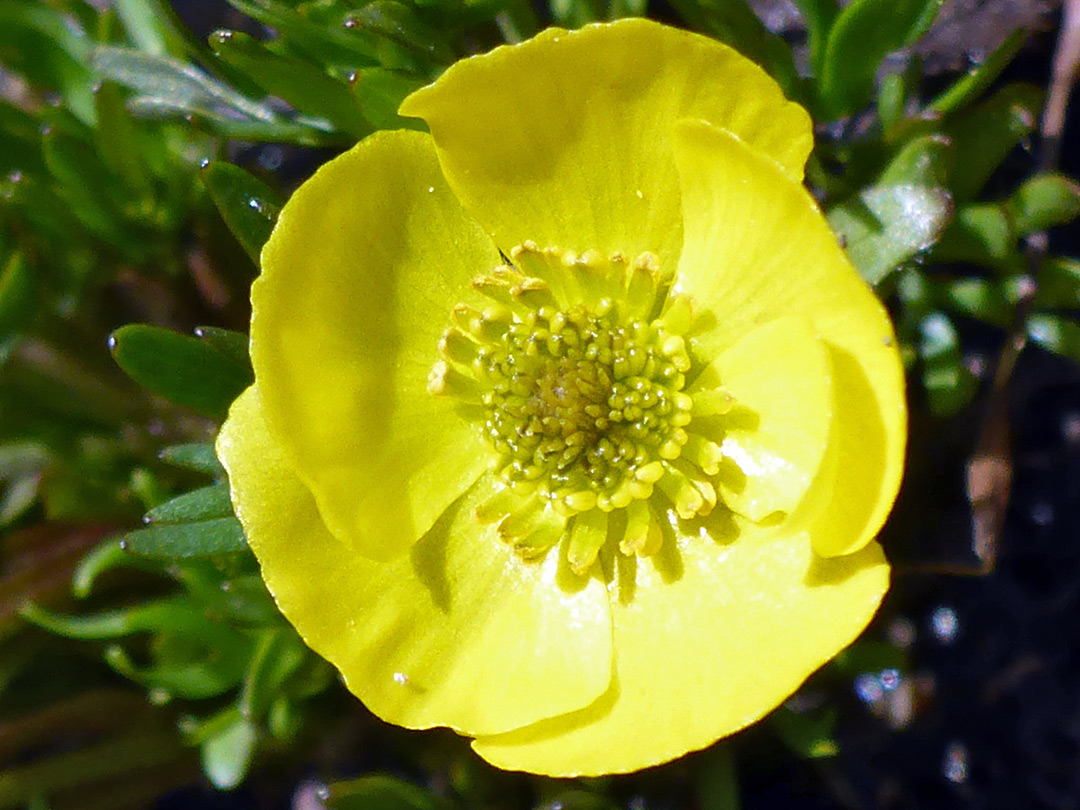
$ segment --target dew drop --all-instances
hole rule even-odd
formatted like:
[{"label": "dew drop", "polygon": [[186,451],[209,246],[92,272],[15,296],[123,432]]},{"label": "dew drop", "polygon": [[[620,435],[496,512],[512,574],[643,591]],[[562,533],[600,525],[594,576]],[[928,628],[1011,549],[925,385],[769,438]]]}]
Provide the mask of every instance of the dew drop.
[{"label": "dew drop", "polygon": [[405,685],[408,681],[408,677],[405,673],[399,672],[395,672],[393,675],[394,682],[400,685]]},{"label": "dew drop", "polygon": [[200,161],[200,169],[207,169],[211,162],[209,158],[202,158]]},{"label": "dew drop", "polygon": [[430,186],[429,188],[428,186],[428,193],[434,193],[435,190],[434,186]]},{"label": "dew drop", "polygon": [[248,206],[257,212],[261,214],[265,214],[265,210],[264,205],[261,201],[255,198],[248,199]]},{"label": "dew drop", "polygon": [[884,693],[884,690],[879,678],[871,673],[862,673],[855,678],[854,685],[855,692],[859,699],[865,703],[870,704],[874,703],[881,699]]},{"label": "dew drop", "polygon": [[882,671],[879,676],[879,680],[882,687],[885,691],[893,691],[899,686],[901,679],[899,671],[893,667]]},{"label": "dew drop", "polygon": [[933,613],[931,619],[931,625],[934,636],[941,644],[950,644],[955,640],[959,627],[959,622],[956,612],[949,606],[940,606]]},{"label": "dew drop", "polygon": [[952,742],[946,747],[943,764],[943,774],[951,783],[960,784],[966,781],[968,776],[968,752],[966,746],[958,742]]}]

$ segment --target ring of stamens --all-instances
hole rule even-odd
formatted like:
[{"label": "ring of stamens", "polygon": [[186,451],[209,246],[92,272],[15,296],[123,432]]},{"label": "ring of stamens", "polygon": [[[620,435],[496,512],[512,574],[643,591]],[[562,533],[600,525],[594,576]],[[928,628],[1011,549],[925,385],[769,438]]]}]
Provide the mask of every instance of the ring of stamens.
[{"label": "ring of stamens", "polygon": [[662,505],[653,502],[658,489],[682,519],[709,513],[716,504],[716,491],[708,479],[718,471],[720,447],[686,430],[696,411],[719,413],[731,404],[723,389],[706,390],[698,403],[683,390],[691,364],[683,336],[691,325],[692,302],[670,291],[654,255],[646,253],[629,262],[618,253],[605,258],[593,251],[580,255],[526,243],[510,251],[514,265],[502,265],[474,279],[473,286],[492,302],[482,310],[459,304],[438,345],[442,356],[432,369],[428,391],[480,406],[480,426],[497,454],[499,475],[504,487],[477,510],[478,520],[498,523],[499,533],[526,556],[541,554],[565,536],[571,565],[581,573],[590,567],[607,538],[609,512],[626,510],[626,530],[618,545],[624,553],[651,554],[660,546]]}]

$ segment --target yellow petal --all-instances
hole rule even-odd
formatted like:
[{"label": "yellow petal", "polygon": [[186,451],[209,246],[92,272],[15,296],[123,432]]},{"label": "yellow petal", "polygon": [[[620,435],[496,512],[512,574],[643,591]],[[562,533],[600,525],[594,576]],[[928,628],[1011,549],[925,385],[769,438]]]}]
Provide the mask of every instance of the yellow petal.
[{"label": "yellow petal", "polygon": [[527,240],[574,250],[620,251],[630,257],[647,250],[657,253],[669,271],[681,243],[678,185],[669,142],[670,127],[680,117],[702,118],[729,129],[782,164],[792,177],[799,178],[812,145],[811,121],[803,109],[787,101],[768,74],[735,51],[711,39],[641,19],[628,19],[569,32],[550,28],[527,42],[456,63],[435,83],[406,98],[399,113],[424,118],[434,136],[445,173],[462,202],[505,249]]},{"label": "yellow petal", "polygon": [[228,471],[234,503],[265,580],[278,605],[308,644],[340,669],[348,687],[380,718],[412,729],[446,725],[468,734],[493,734],[588,705],[609,686],[612,653],[609,608],[602,582],[574,577],[557,549],[541,560],[526,562],[498,539],[494,526],[480,526],[472,515],[488,475],[448,511],[410,552],[384,564],[354,554],[325,530],[314,503],[264,424],[258,388],[252,387],[234,405],[218,439],[218,451]]},{"label": "yellow petal", "polygon": [[858,549],[876,534],[892,505],[902,475],[906,437],[906,411],[903,374],[892,328],[884,308],[851,266],[810,195],[772,162],[731,134],[701,121],[684,121],[676,128],[674,143],[683,196],[685,239],[676,286],[708,313],[690,343],[699,356],[715,356],[756,326],[784,315],[805,317],[829,349],[835,399],[830,452],[838,454],[830,466],[835,472],[834,493],[818,518],[832,526],[829,533],[814,532],[819,553],[839,554]]},{"label": "yellow petal", "polygon": [[453,399],[427,393],[428,376],[439,358],[438,343],[455,303],[470,300],[470,278],[501,263],[498,251],[455,200],[441,176],[429,135],[409,132],[385,132],[374,135],[319,170],[288,202],[262,255],[263,274],[253,287],[252,357],[270,429],[314,497],[330,530],[350,547],[374,558],[387,559],[409,547],[490,463],[490,448],[473,423],[456,412]]},{"label": "yellow petal", "polygon": [[815,670],[853,640],[871,618],[888,586],[888,568],[878,544],[870,544],[855,555],[828,559],[815,556],[805,534],[766,538],[745,536],[754,530],[748,527],[736,541],[725,545],[698,535],[666,538],[657,556],[625,559],[616,580],[621,586],[612,601],[616,669],[611,689],[589,708],[502,735],[475,739],[474,750],[498,767],[563,776],[626,772],[664,762],[705,746],[752,723],[782,702]]},{"label": "yellow petal", "polygon": [[756,328],[728,349],[696,380],[693,387],[715,387],[718,383],[735,398],[734,409],[720,417],[690,423],[689,430],[697,430],[719,444],[724,457],[717,480],[726,506],[757,522],[776,512],[792,513],[814,480],[828,444],[833,405],[833,394],[828,353],[804,318],[781,318]]}]

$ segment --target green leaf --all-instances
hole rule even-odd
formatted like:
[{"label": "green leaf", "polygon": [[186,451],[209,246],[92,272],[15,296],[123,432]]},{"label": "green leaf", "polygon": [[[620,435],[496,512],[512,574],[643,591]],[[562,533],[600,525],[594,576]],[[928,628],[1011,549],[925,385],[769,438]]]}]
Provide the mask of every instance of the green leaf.
[{"label": "green leaf", "polygon": [[60,12],[46,3],[22,0],[4,0],[0,5],[0,47],[5,69],[22,75],[30,84],[44,91],[55,91],[61,95],[65,108],[84,124],[94,126],[95,120],[92,94],[93,77],[85,64],[89,39]]},{"label": "green leaf", "polygon": [[1080,184],[1060,174],[1049,173],[1036,175],[1026,180],[1013,194],[1007,204],[1016,232],[1021,236],[1068,223],[1080,215]]},{"label": "green leaf", "polygon": [[802,88],[791,53],[791,48],[778,36],[767,29],[745,0],[674,0],[671,4],[693,27],[733,47],[769,72],[789,97],[797,96]]},{"label": "green leaf", "polygon": [[0,340],[7,338],[19,332],[29,322],[36,312],[38,295],[36,280],[21,253],[15,251],[0,268]]},{"label": "green leaf", "polygon": [[241,694],[239,704],[242,715],[259,721],[265,716],[287,680],[301,667],[307,656],[305,644],[291,628],[282,627],[264,630],[260,632]]},{"label": "green leaf", "polygon": [[216,476],[224,475],[225,471],[218,459],[213,445],[208,443],[192,443],[188,444],[174,445],[162,450],[158,457],[163,461],[171,465]]},{"label": "green leaf", "polygon": [[170,524],[209,520],[233,515],[228,484],[215,484],[183,494],[157,506],[147,512],[144,519],[147,523]]},{"label": "green leaf", "polygon": [[1080,309],[1080,259],[1057,256],[1050,256],[1045,259],[1039,271],[1037,291],[1034,306],[1038,309]]},{"label": "green leaf", "polygon": [[941,188],[913,185],[872,186],[853,198],[832,208],[827,216],[830,225],[844,244],[849,257],[862,277],[870,284],[877,284],[900,265],[932,246],[946,226],[952,213],[951,201],[947,192]]},{"label": "green leaf", "polygon": [[928,314],[919,324],[920,338],[918,349],[919,356],[922,361],[922,377],[931,410],[937,415],[949,415],[957,412],[970,402],[976,388],[974,378],[964,365],[957,332],[951,320],[943,312],[935,311]]},{"label": "green leaf", "polygon": [[246,776],[254,756],[258,734],[255,724],[239,715],[235,720],[222,730],[209,738],[199,747],[203,770],[210,782],[219,790],[230,790],[240,785]]},{"label": "green leaf", "polygon": [[810,54],[811,65],[816,73],[820,73],[822,61],[829,34],[840,10],[836,0],[795,0],[806,27]]},{"label": "green leaf", "polygon": [[956,216],[932,252],[936,262],[957,263],[968,263],[1011,271],[1019,271],[1025,262],[1017,247],[1017,235],[1011,218],[1001,203],[985,203],[964,206],[958,210]]},{"label": "green leaf", "polygon": [[769,715],[769,723],[780,738],[797,756],[808,759],[830,758],[839,753],[839,746],[834,737],[836,718],[836,711],[831,709],[821,713],[798,713],[784,706]]},{"label": "green leaf", "polygon": [[134,380],[152,392],[211,417],[223,418],[231,402],[254,381],[249,370],[201,340],[189,337],[158,327],[136,324],[120,328],[110,336],[109,347],[117,363]]},{"label": "green leaf", "polygon": [[452,805],[446,800],[435,796],[415,785],[389,775],[375,774],[344,782],[338,782],[327,786],[325,800],[328,810],[446,810]]},{"label": "green leaf", "polygon": [[172,22],[160,0],[113,0],[112,4],[132,41],[140,50],[153,55],[162,56],[172,53],[181,53],[184,48],[183,37],[173,26]]},{"label": "green leaf", "polygon": [[260,253],[272,230],[281,207],[281,202],[276,192],[267,185],[237,166],[221,161],[211,161],[204,166],[200,176],[226,224],[256,265],[258,267]]},{"label": "green leaf", "polygon": [[967,105],[989,88],[1018,53],[1027,39],[1028,31],[1024,29],[1016,29],[1004,41],[983,63],[972,68],[969,72],[931,102],[929,108],[943,114],[947,114]]},{"label": "green leaf", "polygon": [[1043,92],[1040,88],[1026,84],[1012,84],[1004,87],[989,99],[955,115],[946,124],[943,131],[953,142],[957,158],[951,174],[950,189],[958,203],[974,199],[1011,150],[1034,130],[1042,104]]},{"label": "green leaf", "polygon": [[199,522],[166,524],[129,532],[122,539],[126,550],[137,555],[156,558],[178,559],[238,553],[248,549],[242,526],[234,517],[224,517]]},{"label": "green leaf", "polygon": [[1050,313],[1036,313],[1027,320],[1027,333],[1032,342],[1045,349],[1080,363],[1080,324],[1064,316]]},{"label": "green leaf", "polygon": [[419,18],[413,10],[406,5],[392,0],[373,0],[349,16],[346,25],[361,28],[441,64],[451,64],[457,57],[443,33],[430,27]]},{"label": "green leaf", "polygon": [[166,694],[168,698],[176,697],[193,700],[207,699],[221,695],[239,684],[243,670],[235,665],[235,656],[215,657],[208,660],[187,662],[146,667],[139,667],[119,645],[110,645],[105,651],[105,661],[117,673],[146,687]]},{"label": "green leaf", "polygon": [[143,161],[141,145],[138,140],[134,122],[123,101],[118,84],[111,82],[103,82],[95,89],[95,101],[99,125],[95,132],[100,153],[116,176],[122,179],[128,188],[137,195],[149,196],[153,190],[148,168]]},{"label": "green leaf", "polygon": [[327,26],[311,20],[289,5],[271,0],[228,0],[229,4],[246,15],[253,18],[275,30],[281,38],[318,64],[336,68],[342,73],[377,64],[378,38],[369,32],[359,28],[347,29],[341,25]]},{"label": "green leaf", "polygon": [[51,613],[33,604],[26,604],[20,610],[21,616],[32,623],[55,634],[73,639],[98,641],[119,638],[145,632],[171,634],[199,641],[211,647],[222,649],[243,648],[247,640],[243,635],[229,627],[208,618],[204,607],[185,597],[175,597],[145,603],[128,608],[86,616],[65,616]]},{"label": "green leaf", "polygon": [[427,126],[419,119],[399,116],[397,111],[405,97],[426,83],[423,80],[404,74],[380,68],[368,68],[358,72],[353,80],[352,89],[362,113],[371,126],[378,129],[410,128],[425,131]]},{"label": "green leaf", "polygon": [[[230,358],[239,366],[250,369],[251,365],[249,353],[249,338],[246,334],[218,327],[208,326],[197,326],[194,330],[195,335],[225,356]],[[252,378],[254,373],[252,369]]]},{"label": "green leaf", "polygon": [[822,58],[818,85],[821,113],[825,118],[832,119],[848,115],[865,105],[873,95],[875,75],[881,62],[888,53],[910,44],[922,35],[932,22],[944,0],[855,0],[840,12],[831,29]]},{"label": "green leaf", "polygon": [[72,576],[71,588],[74,595],[81,599],[90,595],[97,579],[108,570],[120,567],[131,567],[147,570],[158,570],[160,566],[127,553],[118,538],[113,537],[104,541],[88,554],[81,559]]},{"label": "green leaf", "polygon": [[101,45],[92,53],[91,62],[94,69],[102,78],[116,82],[138,92],[143,99],[159,100],[162,105],[181,113],[197,113],[240,117],[258,121],[273,122],[279,118],[270,108],[248,99],[215,80],[196,67],[168,57],[157,56],[130,49]]},{"label": "green leaf", "polygon": [[335,124],[337,128],[359,139],[372,132],[345,83],[334,79],[312,63],[274,53],[245,34],[231,31],[217,31],[209,39],[211,47],[224,61],[247,76],[269,94],[280,97],[302,112],[327,119]]},{"label": "green leaf", "polygon": [[937,187],[947,187],[948,178],[954,156],[951,139],[937,133],[913,138],[902,146],[876,181],[877,186],[910,185]]},{"label": "green leaf", "polygon": [[942,298],[955,312],[1004,328],[1012,322],[1015,305],[1001,282],[972,277],[968,277],[945,283]]}]

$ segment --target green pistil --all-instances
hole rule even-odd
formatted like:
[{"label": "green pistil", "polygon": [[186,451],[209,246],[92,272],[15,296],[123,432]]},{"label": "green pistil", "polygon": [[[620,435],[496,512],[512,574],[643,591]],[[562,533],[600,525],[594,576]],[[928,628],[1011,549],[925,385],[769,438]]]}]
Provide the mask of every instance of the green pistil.
[{"label": "green pistil", "polygon": [[514,265],[501,266],[475,279],[472,285],[493,302],[484,310],[458,305],[438,347],[443,359],[433,366],[428,390],[481,406],[481,428],[499,457],[498,468],[504,488],[476,510],[479,521],[497,522],[500,535],[526,556],[538,555],[566,536],[570,565],[581,573],[593,564],[609,533],[608,513],[626,509],[625,534],[617,543],[623,554],[654,554],[662,536],[660,521],[671,507],[681,519],[706,514],[716,505],[716,493],[707,479],[716,473],[721,455],[717,444],[687,431],[695,413],[718,414],[731,402],[721,388],[700,392],[701,402],[683,391],[692,365],[683,336],[692,323],[692,305],[688,298],[670,293],[652,253],[630,261],[618,254],[604,258],[594,251],[579,255],[526,243],[510,251]]}]

